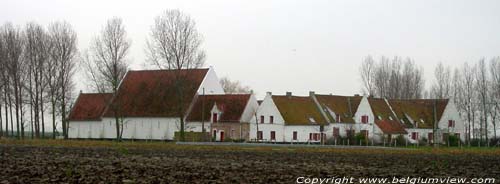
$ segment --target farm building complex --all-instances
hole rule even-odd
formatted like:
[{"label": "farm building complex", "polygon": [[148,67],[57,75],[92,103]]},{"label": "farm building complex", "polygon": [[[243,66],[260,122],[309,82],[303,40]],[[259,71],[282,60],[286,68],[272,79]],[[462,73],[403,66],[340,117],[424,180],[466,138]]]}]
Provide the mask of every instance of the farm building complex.
[{"label": "farm building complex", "polygon": [[[81,93],[77,99],[69,116],[69,137],[81,139],[113,139],[117,137],[116,118],[122,127],[118,132],[123,139],[174,140],[183,123],[185,132],[204,132],[215,141],[236,140],[259,142],[300,143],[318,143],[327,139],[337,139],[358,135],[377,143],[390,141],[398,137],[404,137],[410,144],[422,141],[441,143],[451,134],[465,140],[465,126],[452,100],[419,99],[413,100],[395,100],[355,95],[351,96],[325,95],[312,92],[307,96],[294,96],[290,91],[283,95],[274,95],[269,92],[262,101],[258,102],[254,94],[225,94],[213,67],[205,69],[172,70],[147,70],[127,72],[115,94],[104,93],[96,94]],[[182,86],[179,81],[182,74]]]}]

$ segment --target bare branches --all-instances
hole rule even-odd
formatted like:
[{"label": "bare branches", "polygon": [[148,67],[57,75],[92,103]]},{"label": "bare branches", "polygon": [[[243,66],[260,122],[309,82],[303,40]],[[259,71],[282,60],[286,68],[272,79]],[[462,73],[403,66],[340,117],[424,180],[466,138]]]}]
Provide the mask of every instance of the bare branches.
[{"label": "bare branches", "polygon": [[151,64],[163,69],[176,69],[178,70],[183,69],[198,68],[204,65],[205,53],[201,48],[202,39],[195,26],[195,22],[188,15],[184,14],[178,10],[166,10],[163,14],[155,18],[155,22],[151,29],[150,37],[147,41],[147,47],[146,51],[148,55],[148,60]]},{"label": "bare branches", "polygon": [[131,42],[127,37],[126,31],[121,19],[119,18],[113,18],[108,20],[101,32],[94,40],[91,44],[91,47],[89,51],[84,53],[82,57],[83,62],[87,71],[88,78],[92,81],[92,87],[99,92],[116,92],[119,83],[127,71],[128,67],[128,55]]},{"label": "bare branches", "polygon": [[[75,61],[75,57],[78,51],[76,46],[77,42],[77,36],[69,23],[65,22],[57,22],[49,25],[49,31],[51,46],[50,54],[53,65],[54,63],[58,68],[54,68],[55,72],[49,75],[57,75],[54,79],[57,83],[53,86],[59,88],[59,90],[55,89],[53,89],[55,93],[56,90],[60,100],[60,105],[61,119],[64,137],[67,138],[68,137],[67,133],[69,128],[66,120],[67,108],[71,91],[73,87],[72,78],[74,74]],[[53,122],[54,127],[56,122]]]},{"label": "bare branches", "polygon": [[374,96],[397,99],[422,98],[424,88],[423,69],[416,66],[413,60],[409,58],[404,60],[400,57],[394,57],[391,62],[389,58],[382,56],[378,62],[374,61],[372,57],[368,56],[364,60],[360,68],[360,72],[363,83],[363,87],[364,93]]},{"label": "bare branches", "polygon": [[451,75],[451,70],[449,67],[445,67],[442,63],[439,63],[436,68],[435,71],[435,82],[431,89],[431,94],[433,98],[442,99],[446,99],[451,97],[452,96]]},{"label": "bare branches", "polygon": [[249,86],[244,86],[239,82],[241,81],[231,81],[228,77],[224,77],[220,79],[220,83],[226,94],[239,94],[244,93],[246,94],[251,93],[251,90]]}]

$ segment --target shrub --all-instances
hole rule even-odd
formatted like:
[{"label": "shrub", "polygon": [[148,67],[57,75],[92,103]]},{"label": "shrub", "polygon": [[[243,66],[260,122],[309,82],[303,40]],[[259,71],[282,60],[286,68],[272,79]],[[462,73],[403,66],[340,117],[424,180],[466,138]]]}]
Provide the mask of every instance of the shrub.
[{"label": "shrub", "polygon": [[395,140],[397,145],[398,146],[402,146],[406,145],[406,140],[404,136],[402,135],[398,135]]},{"label": "shrub", "polygon": [[366,144],[366,139],[365,135],[361,133],[357,133],[355,137],[356,143],[359,144]]},{"label": "shrub", "polygon": [[460,146],[458,145],[462,142],[460,142],[460,138],[458,136],[454,135],[448,135],[446,144],[450,146]]}]

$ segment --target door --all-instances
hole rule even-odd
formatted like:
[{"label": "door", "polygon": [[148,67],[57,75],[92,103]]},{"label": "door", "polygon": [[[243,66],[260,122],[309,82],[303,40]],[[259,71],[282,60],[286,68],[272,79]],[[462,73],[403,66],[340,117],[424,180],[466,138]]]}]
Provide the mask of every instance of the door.
[{"label": "door", "polygon": [[221,131],[220,134],[220,141],[223,142],[224,140],[224,131]]}]

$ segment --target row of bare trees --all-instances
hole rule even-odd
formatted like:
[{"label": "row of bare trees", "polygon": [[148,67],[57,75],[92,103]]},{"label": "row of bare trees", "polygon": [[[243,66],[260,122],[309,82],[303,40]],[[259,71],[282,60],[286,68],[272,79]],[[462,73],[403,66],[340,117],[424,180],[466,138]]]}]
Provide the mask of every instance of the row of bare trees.
[{"label": "row of bare trees", "polygon": [[[436,70],[436,76],[440,75],[444,76],[449,75],[450,82],[451,86],[441,85],[445,87],[440,87],[437,82],[433,88],[442,88],[443,92],[437,91],[433,97],[437,98],[439,94],[444,94],[444,98],[452,98],[457,106],[463,118],[466,122],[467,139],[470,140],[473,138],[485,141],[493,138],[497,139],[497,119],[499,114],[500,92],[500,57],[496,57],[489,59],[483,58],[475,63],[465,63],[461,66],[454,69],[452,74],[451,69],[440,70]],[[443,75],[440,72],[449,73]],[[449,91],[448,95],[445,91]]]},{"label": "row of bare trees", "polygon": [[4,111],[0,115],[0,136],[9,136],[21,139],[25,137],[26,128],[30,128],[31,137],[41,138],[45,136],[45,114],[49,112],[52,116],[53,137],[55,138],[56,127],[61,123],[63,127],[62,134],[67,137],[67,129],[65,117],[68,112],[73,86],[72,78],[74,71],[77,52],[77,36],[70,24],[63,22],[53,22],[47,28],[32,21],[21,28],[10,23],[6,23],[0,27],[0,92],[2,96],[0,102],[0,112]]},{"label": "row of bare trees", "polygon": [[[417,66],[413,60],[409,58],[403,60],[399,57],[395,57],[391,60],[383,55],[377,62],[371,55],[364,58],[359,70],[363,86],[362,90],[367,95],[377,97],[396,99],[419,99],[423,98],[444,99],[452,99],[456,105],[460,114],[466,122],[467,141],[473,138],[483,141],[493,138],[497,138],[497,123],[500,107],[500,57],[492,58],[488,61],[484,58],[474,63],[465,63],[461,66],[454,67],[450,66],[446,66],[439,62],[434,71],[435,78],[429,90],[425,90],[425,84],[422,67]],[[490,131],[495,135],[489,135]]]},{"label": "row of bare trees", "polygon": [[375,60],[372,56],[368,56],[363,59],[363,62],[360,68],[360,73],[363,84],[363,92],[368,95],[373,96],[395,99],[402,99],[423,98],[425,86],[425,81],[423,77],[423,69],[417,66],[414,61],[410,58],[403,59],[403,58],[396,56],[391,59],[382,55],[379,60]]}]

